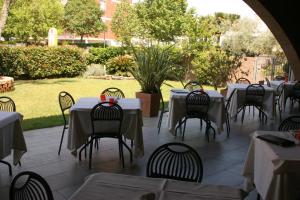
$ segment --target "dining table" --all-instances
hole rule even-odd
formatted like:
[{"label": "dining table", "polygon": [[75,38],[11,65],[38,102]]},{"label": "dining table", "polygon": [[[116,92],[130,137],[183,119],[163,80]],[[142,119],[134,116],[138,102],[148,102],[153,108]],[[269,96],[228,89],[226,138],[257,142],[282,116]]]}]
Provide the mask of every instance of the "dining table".
[{"label": "dining table", "polygon": [[[168,127],[169,131],[173,134],[175,134],[175,129],[178,124],[183,118],[186,114],[186,97],[189,93],[190,91],[186,89],[171,89],[170,92],[169,108],[168,123]],[[214,90],[204,90],[208,95],[210,99],[210,102],[208,112],[208,119],[213,122],[214,122],[217,128],[218,132],[222,131],[223,129],[223,125],[225,122],[225,117],[226,111],[225,113],[224,97],[218,91]]]},{"label": "dining table", "polygon": [[[235,118],[237,115],[239,110],[243,105],[245,101],[246,93],[246,88],[251,84],[246,84],[236,83],[234,84],[228,84],[227,87],[228,88],[226,98],[229,98],[230,94],[234,91],[234,93],[230,102],[229,101],[229,105],[228,112],[230,117]],[[265,94],[263,98],[263,106],[262,108],[271,119],[275,118],[274,117],[274,112],[275,106],[274,108],[275,102],[275,91],[273,88],[266,85],[261,85],[263,86],[265,90]]]},{"label": "dining table", "polygon": [[[251,139],[242,174],[245,178],[244,190],[248,192],[255,188],[263,200],[295,200],[300,199],[300,149],[299,142],[293,137],[293,132],[267,131],[256,131],[251,134]],[[271,135],[286,139],[295,142],[295,145],[289,147],[285,147],[262,140],[256,136]]]},{"label": "dining table", "polygon": [[[78,100],[71,108],[69,118],[68,141],[67,147],[75,156],[77,151],[81,146],[85,144],[87,140],[92,133],[92,129],[90,113],[94,106],[101,102],[100,98],[94,97],[83,97]],[[133,140],[133,155],[136,157],[141,157],[144,155],[143,132],[142,130],[143,122],[141,107],[141,103],[140,99],[134,98],[121,98],[117,100],[117,104],[122,108],[123,112],[123,119],[121,127],[121,134],[127,139]],[[115,129],[119,126],[116,126],[115,122],[107,121],[95,124],[95,132],[99,131],[103,132]],[[108,96],[107,99],[111,99]]]},{"label": "dining table", "polygon": [[21,124],[22,119],[22,115],[20,113],[16,112],[8,112],[0,111],[0,158],[1,160],[10,155],[13,149],[13,164],[15,165],[19,162],[23,155],[23,154],[27,152],[27,149],[25,141]]},{"label": "dining table", "polygon": [[227,200],[238,200],[243,199],[245,193],[240,189],[228,186],[214,185],[202,184],[194,182],[190,182],[161,178],[153,178],[138,176],[119,174],[101,172],[93,174],[87,177],[85,181],[69,199],[70,200],[121,200],[119,199],[126,200]]}]

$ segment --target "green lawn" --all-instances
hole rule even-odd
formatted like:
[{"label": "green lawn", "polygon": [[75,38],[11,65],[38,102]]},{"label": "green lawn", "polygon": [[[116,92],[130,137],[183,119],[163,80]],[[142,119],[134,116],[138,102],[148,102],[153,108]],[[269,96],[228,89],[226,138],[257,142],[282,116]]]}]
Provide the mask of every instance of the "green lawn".
[{"label": "green lawn", "polygon": [[[23,128],[24,130],[28,130],[62,125],[63,123],[58,101],[58,93],[61,91],[67,91],[74,97],[75,101],[81,97],[98,97],[101,91],[109,87],[116,87],[121,89],[124,93],[126,97],[135,97],[135,92],[140,90],[139,84],[134,80],[105,80],[95,79],[73,78],[61,78],[59,79],[50,79],[26,81],[15,81],[15,90],[11,92],[2,93],[1,96],[10,96],[15,102],[17,111],[24,115]],[[168,100],[169,92],[169,86],[163,86],[162,92],[163,90],[164,99]],[[181,82],[174,82],[170,81],[169,84],[176,88],[182,88]]]}]

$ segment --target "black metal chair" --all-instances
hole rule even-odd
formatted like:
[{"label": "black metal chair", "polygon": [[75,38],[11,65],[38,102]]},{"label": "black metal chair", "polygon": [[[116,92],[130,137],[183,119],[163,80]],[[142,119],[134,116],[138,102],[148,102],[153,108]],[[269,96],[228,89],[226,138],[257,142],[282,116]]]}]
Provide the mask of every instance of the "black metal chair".
[{"label": "black metal chair", "polygon": [[198,90],[202,89],[203,91],[203,88],[201,84],[199,83],[201,82],[195,81],[191,81],[187,83],[184,87],[184,89],[188,89],[190,91]]},{"label": "black metal chair", "polygon": [[278,129],[280,131],[298,130],[300,129],[300,116],[291,116],[282,121]]},{"label": "black metal chair", "polygon": [[215,129],[212,127],[211,122],[208,118],[208,112],[210,101],[208,94],[203,91],[197,90],[189,93],[186,97],[186,113],[185,117],[181,120],[176,128],[175,133],[176,136],[177,134],[177,128],[181,128],[182,124],[184,125],[182,135],[182,142],[184,139],[184,137],[186,125],[187,120],[190,119],[197,118],[206,122],[206,129],[205,133],[208,143],[209,141],[209,130],[212,129],[213,131],[213,135],[214,139],[216,134]]},{"label": "black metal chair", "polygon": [[267,120],[267,115],[264,113],[263,108],[263,103],[265,92],[265,90],[263,86],[258,84],[251,84],[246,88],[246,92],[245,101],[242,107],[238,112],[238,114],[241,110],[243,111],[242,116],[242,124],[244,120],[245,110],[247,106],[252,106],[256,108],[259,112],[259,117],[262,122],[263,122],[265,118],[265,123]]},{"label": "black metal chair", "polygon": [[109,87],[111,88],[108,88],[101,92],[103,93],[100,94],[103,94],[107,96],[115,97],[120,98],[125,98],[125,96],[123,92],[119,89],[114,87]]},{"label": "black metal chair", "polygon": [[170,112],[169,111],[168,107],[165,106],[165,103],[163,99],[162,93],[160,91],[160,111],[158,123],[157,127],[158,129],[158,134],[160,133],[161,125],[164,113]]},{"label": "black metal chair", "polygon": [[279,81],[283,80],[284,82],[285,78],[284,76],[277,75],[279,76],[275,76],[274,80]]},{"label": "black metal chair", "polygon": [[15,112],[16,111],[16,107],[14,102],[11,98],[6,96],[2,96],[1,98],[0,96],[0,111],[13,112]]},{"label": "black metal chair", "polygon": [[50,187],[43,177],[33,172],[29,171],[25,171],[16,175],[13,180],[10,186],[9,193],[9,199],[12,200],[54,200],[52,192]]},{"label": "black metal chair", "polygon": [[[16,107],[14,102],[11,98],[6,96],[2,96],[1,98],[0,96],[0,111],[10,112],[14,112],[16,111]],[[10,163],[6,161],[0,160],[0,163],[2,163],[8,166],[9,170],[9,175],[12,175],[12,168]],[[20,165],[21,165],[20,161],[19,164]]]},{"label": "black metal chair", "polygon": [[236,80],[236,83],[239,84],[251,84],[251,83],[248,79],[244,78],[240,78]]},{"label": "black metal chair", "polygon": [[[89,169],[91,169],[92,157],[92,151],[93,141],[102,138],[113,138],[118,139],[119,149],[119,153],[122,163],[124,169],[124,164],[123,145],[127,148],[130,154],[130,160],[132,163],[132,151],[128,146],[122,139],[121,127],[123,118],[123,111],[121,107],[117,104],[110,102],[101,102],[93,107],[90,114],[92,126],[92,133],[91,137],[89,141],[85,146],[89,145],[90,143],[89,160]],[[116,123],[116,127],[111,127],[109,131],[107,131],[103,132],[95,129],[96,125],[102,122],[109,122],[107,121]]]},{"label": "black metal chair", "polygon": [[299,110],[300,108],[300,81],[296,82],[293,86],[293,88],[291,96],[289,96],[290,100],[291,98],[292,108],[294,103],[296,100],[299,104]]},{"label": "black metal chair", "polygon": [[226,122],[227,134],[227,138],[229,137],[230,133],[230,118],[229,109],[230,103],[234,93],[235,93],[236,89],[234,89],[229,96],[225,101],[225,112]]},{"label": "black metal chair", "polygon": [[276,107],[278,107],[278,111],[280,119],[281,122],[281,113],[282,111],[281,104],[280,104],[284,88],[284,83],[281,83],[281,84],[277,86],[275,94],[275,115],[276,113]]},{"label": "black metal chair", "polygon": [[270,87],[271,87],[271,85],[270,80],[266,77],[265,79],[267,83],[267,86]]},{"label": "black metal chair", "polygon": [[58,155],[60,155],[62,143],[63,141],[65,130],[68,129],[68,123],[66,115],[66,113],[64,112],[69,111],[69,110],[74,104],[75,103],[73,97],[67,92],[63,91],[59,93],[58,97],[59,103],[61,110],[64,122],[63,131],[61,136],[60,147],[59,145]]},{"label": "black metal chair", "polygon": [[203,175],[203,166],[202,161],[200,157],[196,151],[191,147],[185,144],[181,143],[174,142],[172,143],[168,143],[161,146],[156,149],[152,154],[149,159],[147,163],[147,173],[146,171],[148,177],[173,179],[177,180],[195,182],[201,183]]}]

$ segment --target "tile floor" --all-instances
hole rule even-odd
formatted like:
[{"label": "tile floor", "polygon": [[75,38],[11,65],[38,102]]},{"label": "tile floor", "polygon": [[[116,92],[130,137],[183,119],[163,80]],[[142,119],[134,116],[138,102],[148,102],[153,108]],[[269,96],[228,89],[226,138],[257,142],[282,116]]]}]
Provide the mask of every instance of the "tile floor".
[{"label": "tile floor", "polygon": [[[66,147],[67,137],[65,137],[61,155],[59,157],[57,153],[62,127],[58,127],[28,131],[24,133],[28,151],[22,158],[22,166],[13,166],[13,175],[25,170],[30,170],[40,174],[47,180],[54,194],[55,200],[63,200],[68,198],[83,182],[86,176],[92,173],[99,172],[110,172],[145,176],[145,171],[147,160],[154,149],[165,143],[173,141],[181,141],[180,138],[176,138],[167,131],[167,116],[165,116],[162,125],[161,133],[158,136],[156,127],[157,123],[157,118],[144,118],[144,125],[143,130],[145,154],[142,158],[134,159],[133,164],[130,164],[128,154],[125,150],[125,167],[123,170],[119,161],[117,142],[111,139],[101,139],[100,150],[93,152],[93,159],[92,170],[88,170],[88,161],[84,159],[80,163],[76,157],[72,156]],[[188,121],[185,137],[185,143],[195,148],[200,155],[203,161],[204,169],[203,183],[227,185],[242,188],[244,179],[241,175],[250,140],[249,134],[256,130],[277,130],[279,124],[279,120],[268,120],[267,125],[261,126],[256,115],[254,119],[251,114],[245,117],[244,125],[241,125],[239,115],[238,122],[231,121],[231,133],[230,138],[226,138],[226,132],[224,131],[218,135],[215,141],[207,143],[204,136],[204,127],[201,133],[199,130],[199,121]],[[8,174],[8,168],[0,163],[0,200],[7,200],[9,187],[12,178]],[[252,191],[246,199],[256,199],[256,193]],[[11,155],[4,160],[11,162]]]}]

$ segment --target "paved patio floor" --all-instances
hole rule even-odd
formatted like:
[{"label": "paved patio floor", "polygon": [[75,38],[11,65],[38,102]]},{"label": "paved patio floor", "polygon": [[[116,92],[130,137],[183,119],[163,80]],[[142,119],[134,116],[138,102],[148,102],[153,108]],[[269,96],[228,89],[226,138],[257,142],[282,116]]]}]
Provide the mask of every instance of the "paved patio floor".
[{"label": "paved patio floor", "polygon": [[[88,160],[78,161],[78,158],[74,157],[66,147],[67,139],[66,135],[60,157],[57,154],[62,127],[58,127],[28,131],[24,133],[28,151],[22,158],[22,166],[14,166],[12,178],[9,176],[7,166],[0,164],[0,200],[8,200],[8,194],[9,186],[13,176],[24,170],[29,170],[40,174],[47,180],[54,194],[55,200],[60,200],[67,199],[84,181],[85,177],[92,173],[99,172],[110,172],[145,176],[146,163],[150,155],[158,146],[168,142],[177,141],[181,141],[181,138],[176,138],[167,131],[167,116],[164,116],[161,132],[157,135],[157,118],[144,118],[143,134],[144,138],[145,155],[141,158],[135,158],[132,165],[130,164],[128,154],[125,150],[125,167],[123,170],[119,158],[117,143],[114,139],[102,139],[100,145],[100,150],[93,152],[93,159],[92,170],[88,170]],[[279,120],[268,120],[267,125],[260,125],[257,115],[253,119],[252,114],[247,114],[243,125],[241,125],[240,115],[237,122],[231,121],[231,136],[227,139],[225,131],[218,135],[215,141],[207,143],[204,136],[204,127],[200,133],[199,121],[188,121],[185,137],[185,143],[195,148],[200,155],[203,161],[204,169],[203,183],[227,185],[242,188],[244,179],[241,175],[250,140],[249,134],[256,130],[277,130],[279,124]],[[247,199],[256,199],[256,193],[252,191]],[[4,160],[11,162],[11,155]]]}]

